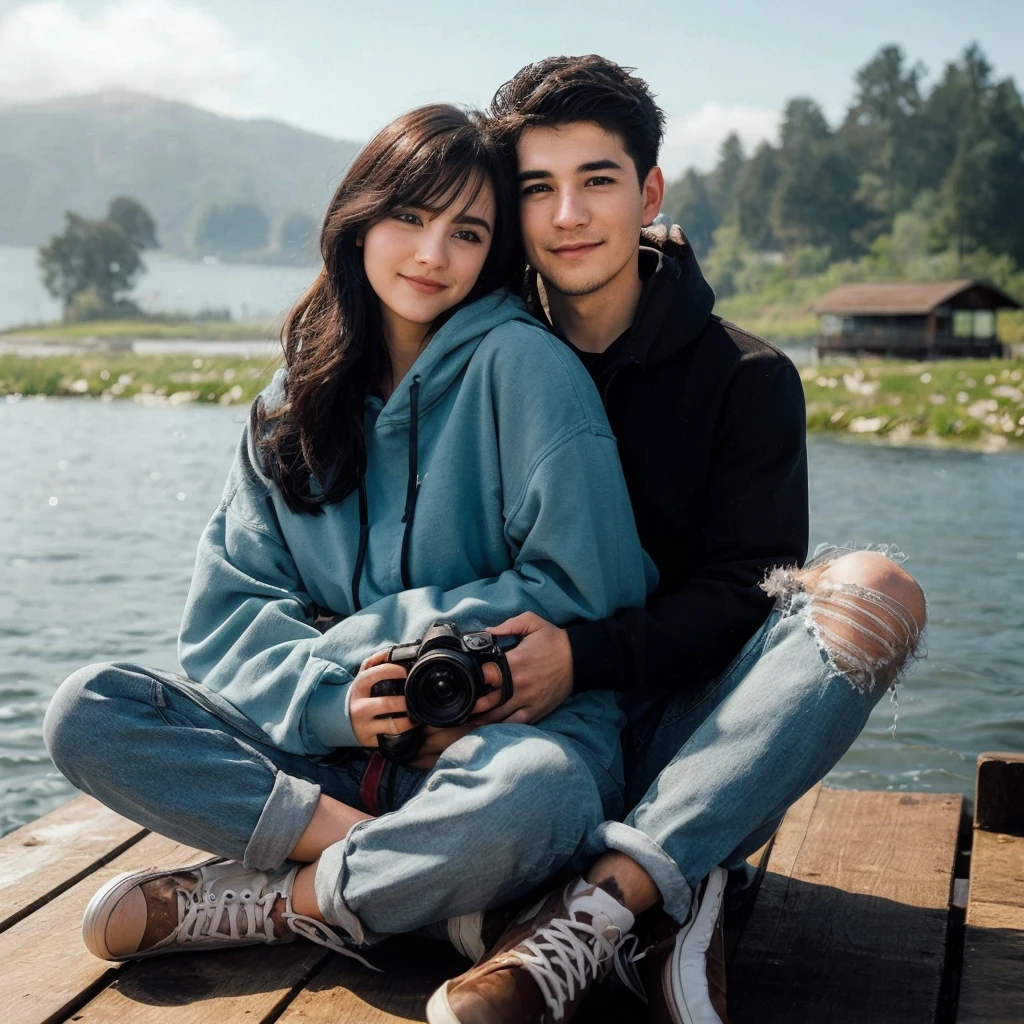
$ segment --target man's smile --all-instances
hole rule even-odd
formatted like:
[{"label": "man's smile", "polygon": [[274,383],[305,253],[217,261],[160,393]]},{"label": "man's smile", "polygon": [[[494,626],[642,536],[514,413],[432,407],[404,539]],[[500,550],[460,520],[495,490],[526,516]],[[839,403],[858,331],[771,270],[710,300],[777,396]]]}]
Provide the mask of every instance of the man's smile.
[{"label": "man's smile", "polygon": [[594,242],[574,242],[555,247],[548,250],[558,257],[571,260],[583,258],[593,252],[603,243],[599,241]]}]

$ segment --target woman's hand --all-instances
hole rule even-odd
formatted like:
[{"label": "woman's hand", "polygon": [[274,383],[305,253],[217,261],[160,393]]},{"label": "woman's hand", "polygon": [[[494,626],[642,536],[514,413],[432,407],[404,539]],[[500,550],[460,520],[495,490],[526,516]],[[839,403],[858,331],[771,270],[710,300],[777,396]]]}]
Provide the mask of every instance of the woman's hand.
[{"label": "woman's hand", "polygon": [[[405,680],[407,674],[405,668],[388,662],[389,651],[384,650],[366,659],[353,681],[349,703],[350,722],[357,742],[360,746],[378,749],[378,735],[397,735],[415,728],[408,715],[404,696],[375,697],[370,695],[371,688],[377,683],[389,679]],[[387,717],[393,714],[400,717]]]}]

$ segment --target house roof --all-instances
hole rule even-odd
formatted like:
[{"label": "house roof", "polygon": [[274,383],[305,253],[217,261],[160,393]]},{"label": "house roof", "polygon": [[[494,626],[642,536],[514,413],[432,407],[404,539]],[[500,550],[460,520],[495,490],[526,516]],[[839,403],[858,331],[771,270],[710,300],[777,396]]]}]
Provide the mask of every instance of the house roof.
[{"label": "house roof", "polygon": [[982,287],[992,294],[995,306],[1019,308],[1019,303],[992,286],[970,279],[960,279],[951,281],[925,282],[862,283],[840,286],[820,299],[814,307],[815,313],[846,315],[925,315],[972,287]]}]

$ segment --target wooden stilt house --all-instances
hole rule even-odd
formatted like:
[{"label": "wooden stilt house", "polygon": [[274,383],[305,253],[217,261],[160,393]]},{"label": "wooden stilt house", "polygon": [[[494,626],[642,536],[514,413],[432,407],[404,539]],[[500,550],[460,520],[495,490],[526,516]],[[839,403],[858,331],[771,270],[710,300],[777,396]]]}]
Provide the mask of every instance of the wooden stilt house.
[{"label": "wooden stilt house", "polygon": [[995,287],[975,280],[963,279],[951,281],[849,284],[839,287],[822,298],[814,308],[820,320],[815,348],[819,357],[827,355],[875,355],[914,359],[970,357],[983,358],[1004,355],[1003,347],[996,335],[996,314],[999,309],[1019,309],[1021,304]]}]

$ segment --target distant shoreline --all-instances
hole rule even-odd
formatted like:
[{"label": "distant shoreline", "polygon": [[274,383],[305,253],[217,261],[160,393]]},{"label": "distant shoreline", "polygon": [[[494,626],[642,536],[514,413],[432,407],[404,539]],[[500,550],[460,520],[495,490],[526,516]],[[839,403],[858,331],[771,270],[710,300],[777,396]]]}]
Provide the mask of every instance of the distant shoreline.
[{"label": "distant shoreline", "polygon": [[[852,441],[909,447],[948,448],[989,452],[1024,451],[1024,358],[914,363],[882,360],[802,366],[800,370],[807,403],[808,432]],[[250,404],[282,362],[280,350],[267,338],[252,341],[216,342],[192,339],[202,351],[192,351],[164,338],[150,341],[159,351],[140,353],[125,344],[116,348],[69,348],[54,354],[37,341],[32,355],[4,349],[12,336],[0,336],[0,398],[17,401],[19,397],[89,397],[103,401],[131,399],[143,405]]]}]

